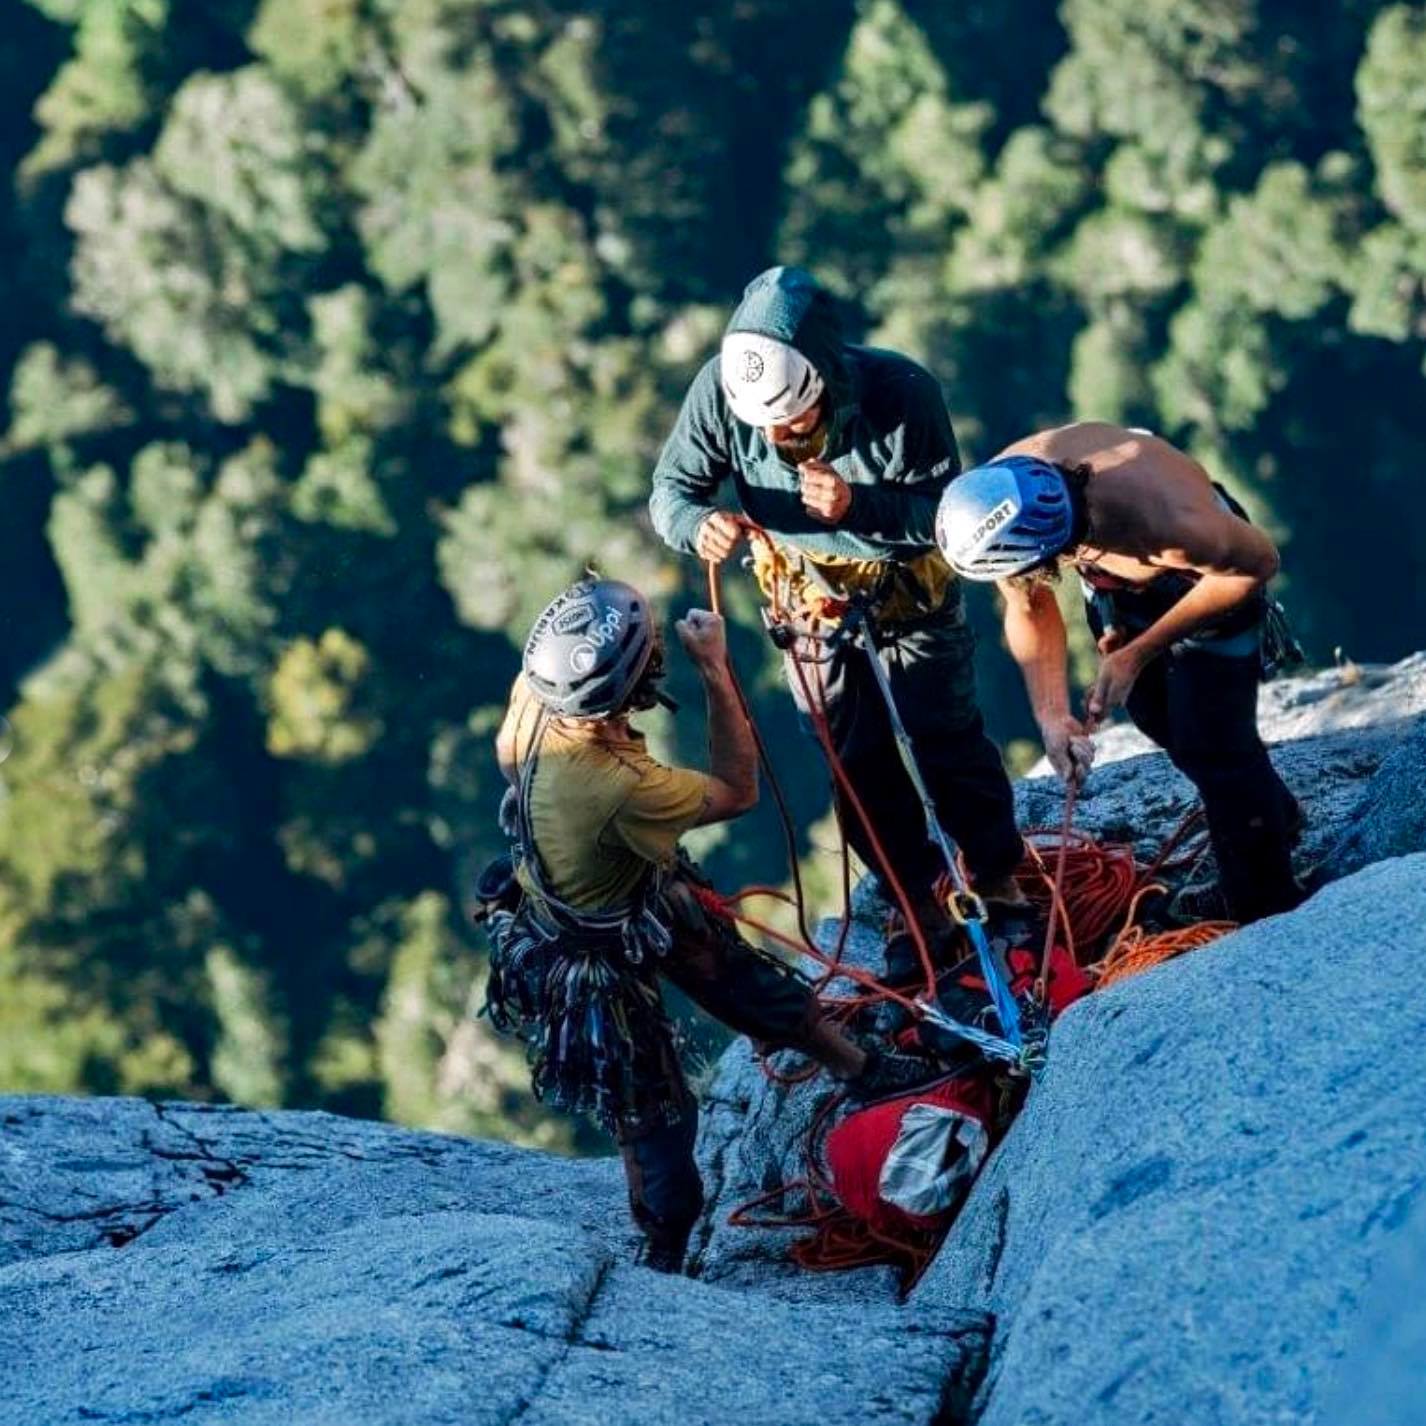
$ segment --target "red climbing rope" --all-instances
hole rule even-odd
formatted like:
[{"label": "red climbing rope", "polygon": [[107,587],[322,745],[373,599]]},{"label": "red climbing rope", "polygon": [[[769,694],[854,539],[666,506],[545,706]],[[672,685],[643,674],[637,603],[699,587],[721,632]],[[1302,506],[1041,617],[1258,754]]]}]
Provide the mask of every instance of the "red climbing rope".
[{"label": "red climbing rope", "polygon": [[[1027,834],[1027,857],[1016,878],[1047,915],[1051,931],[1058,925],[1072,954],[1094,974],[1096,991],[1205,944],[1236,928],[1229,922],[1211,922],[1150,935],[1136,921],[1147,895],[1164,888],[1150,874],[1169,865],[1195,825],[1194,817],[1186,818],[1148,866],[1139,865],[1130,847],[1115,844],[1101,845],[1071,827],[1072,811],[1057,830],[1033,829]],[[882,1232],[843,1209],[820,1164],[820,1143],[844,1096],[832,1094],[818,1109],[804,1147],[806,1170],[801,1178],[754,1198],[729,1214],[729,1225],[813,1230],[789,1249],[793,1260],[810,1271],[837,1271],[883,1264],[897,1268],[904,1296],[932,1263],[948,1229]],[[907,1004],[905,997],[876,984],[874,977],[846,966],[841,974],[876,991],[875,996]],[[779,1214],[758,1211],[800,1195],[805,1206]],[[792,940],[734,912],[754,928],[787,946]],[[1103,944],[1118,925],[1101,959],[1085,962],[1082,955]],[[1042,955],[1040,979],[1048,980],[1048,964]],[[730,911],[739,898],[718,898]],[[1190,862],[1198,853],[1188,852],[1180,859]],[[858,1001],[833,1001],[840,1008]]]},{"label": "red climbing rope", "polygon": [[868,997],[851,1002],[844,999],[829,1002],[838,1007],[865,1003],[869,1000],[891,1000],[914,1014],[920,1014],[920,1003],[912,997],[886,986],[871,973],[855,966],[842,964],[810,942],[805,944],[769,924],[738,909],[742,898],[757,895],[784,895],[772,888],[754,886],[727,898],[711,888],[696,886],[691,889],[702,906],[710,913],[743,924],[779,946],[798,954],[809,956],[833,974],[852,981],[871,993]]},{"label": "red climbing rope", "polygon": [[[835,782],[865,831],[878,867],[891,890],[920,960],[927,995],[934,997],[937,976],[928,943],[913,905],[836,749],[825,705],[825,688],[819,678],[815,697],[800,654],[794,648],[788,657],[802,694],[802,701]],[[802,944],[790,946],[827,965],[835,973],[841,973],[840,958],[850,926],[850,897],[845,900],[835,965],[817,949],[807,924],[805,895],[797,865],[795,829],[776,781],[771,760],[730,661],[729,667],[740,703],[753,728],[761,762],[784,816]],[[721,581],[718,564],[710,560],[707,565],[711,604],[715,612],[721,613]],[[745,518],[741,522],[750,542],[763,542],[774,559],[776,548],[768,532]],[[775,580],[771,600],[773,621],[780,623],[786,619]],[[847,843],[843,833],[844,890],[848,890]],[[875,981],[872,988],[880,998],[889,993]]]},{"label": "red climbing rope", "polygon": [[[1217,921],[1150,935],[1136,920],[1148,893],[1165,889],[1158,876],[1197,864],[1207,852],[1201,812],[1190,813],[1172,833],[1149,865],[1140,865],[1131,845],[1099,842],[1073,828],[1077,789],[1071,784],[1059,828],[1033,828],[1025,834],[1026,857],[1016,874],[1017,883],[1046,917],[1046,934],[1039,956],[1035,995],[1046,1005],[1054,949],[1060,939],[1072,960],[1088,969],[1100,989],[1205,944],[1235,928]],[[783,824],[793,891],[757,884],[726,897],[709,888],[694,891],[708,913],[739,922],[775,945],[813,960],[824,969],[814,989],[830,1013],[844,1020],[866,1005],[890,1000],[917,1017],[923,1010],[915,996],[888,987],[870,972],[842,962],[851,921],[850,855],[844,829],[841,835],[843,910],[835,949],[829,956],[811,935],[797,849],[797,831],[768,749],[729,658],[729,671],[738,700],[753,732],[760,763]],[[804,1177],[748,1200],[728,1216],[731,1226],[813,1229],[812,1235],[793,1244],[791,1257],[809,1271],[835,1271],[883,1263],[897,1267],[906,1293],[933,1260],[947,1230],[913,1230],[890,1236],[844,1210],[820,1165],[820,1142],[845,1096],[833,1093],[820,1105],[807,1134]],[[937,975],[923,927],[864,805],[837,752],[827,711],[824,680],[808,678],[807,667],[819,665],[798,646],[818,638],[815,620],[788,652],[788,662],[837,789],[864,829],[879,870],[891,890],[920,961],[926,997],[936,1000]],[[757,898],[776,899],[795,908],[798,938],[746,913],[743,902]],[[768,597],[775,626],[789,627],[776,573],[776,548],[768,533],[750,521],[741,521],[750,542],[764,541],[775,566]],[[787,1075],[764,1063],[764,1072],[781,1085],[796,1085],[817,1076],[816,1064]],[[722,614],[720,574],[717,562],[707,562],[712,610]],[[855,995],[827,995],[828,985],[839,976],[860,988]],[[806,1206],[789,1212],[759,1212],[800,1193]],[[1089,955],[1103,947],[1098,961]]]},{"label": "red climbing rope", "polygon": [[[831,1095],[819,1107],[808,1130],[805,1176],[763,1193],[734,1209],[727,1220],[730,1226],[769,1229],[813,1229],[812,1234],[791,1244],[789,1257],[808,1272],[836,1272],[886,1264],[898,1269],[902,1297],[906,1297],[934,1260],[946,1231],[907,1229],[901,1234],[887,1234],[849,1213],[838,1201],[834,1189],[820,1167],[820,1147],[837,1109],[846,1101],[843,1095]],[[779,1212],[760,1212],[799,1194],[806,1204],[802,1209]]]},{"label": "red climbing rope", "polygon": [[[738,676],[730,652],[726,665],[733,690],[752,734],[760,767],[773,797],[782,828],[789,865],[789,874],[794,887],[797,923],[804,940],[810,944],[813,939],[807,921],[806,900],[798,854],[796,825],[769,751]],[[718,563],[709,559],[707,567],[711,611],[722,618],[721,578]],[[838,944],[840,950],[850,929],[850,905],[849,897],[844,909]]]},{"label": "red climbing rope", "polygon": [[1064,902],[1064,890],[1071,836],[1073,832],[1073,816],[1078,793],[1078,784],[1071,780],[1067,786],[1063,816],[1055,862],[1055,870],[1050,883],[1051,898],[1039,968],[1034,991],[1036,999],[1043,1005],[1048,1003],[1048,984],[1057,928],[1062,928],[1070,955],[1074,956],[1074,935]]}]

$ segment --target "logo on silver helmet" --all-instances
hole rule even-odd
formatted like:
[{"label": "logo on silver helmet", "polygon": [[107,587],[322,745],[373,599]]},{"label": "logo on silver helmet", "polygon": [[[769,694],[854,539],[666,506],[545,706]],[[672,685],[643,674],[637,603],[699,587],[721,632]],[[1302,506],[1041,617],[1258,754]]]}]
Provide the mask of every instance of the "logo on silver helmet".
[{"label": "logo on silver helmet", "polygon": [[551,633],[560,636],[568,635],[581,631],[590,621],[594,614],[594,606],[586,601],[574,605],[562,611],[551,621]]},{"label": "logo on silver helmet", "polygon": [[745,383],[752,384],[761,380],[765,371],[765,364],[762,355],[755,350],[747,349],[743,355],[743,363],[742,378]]},{"label": "logo on silver helmet", "polygon": [[962,557],[978,553],[994,534],[1017,513],[1018,505],[1012,498],[1006,498],[984,516],[968,537],[957,549],[957,555]]},{"label": "logo on silver helmet", "polygon": [[572,672],[577,676],[584,676],[591,672],[597,663],[600,651],[616,639],[623,624],[623,614],[617,609],[608,609],[603,618],[588,626],[585,632],[586,637],[569,652],[568,661]]}]

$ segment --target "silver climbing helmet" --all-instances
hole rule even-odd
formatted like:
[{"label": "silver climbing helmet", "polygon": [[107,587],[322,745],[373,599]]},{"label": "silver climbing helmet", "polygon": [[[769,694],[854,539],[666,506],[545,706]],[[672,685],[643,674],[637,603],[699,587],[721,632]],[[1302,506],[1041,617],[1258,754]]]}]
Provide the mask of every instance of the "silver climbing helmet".
[{"label": "silver climbing helmet", "polygon": [[723,337],[720,355],[720,371],[724,393],[734,415],[742,422],[760,428],[792,420],[808,411],[823,393],[824,380],[804,354],[791,344],[759,333],[734,331]]},{"label": "silver climbing helmet", "polygon": [[1064,475],[1056,465],[1031,456],[1009,456],[988,462],[953,479],[941,496],[935,523],[936,544],[960,577],[975,581],[992,581],[1020,575],[1058,556],[1072,544],[1076,520],[1074,501]]},{"label": "silver climbing helmet", "polygon": [[590,718],[608,716],[624,707],[651,669],[658,643],[652,611],[645,597],[632,586],[619,580],[591,579],[574,584],[555,598],[537,618],[525,645],[522,662],[525,679],[535,698],[551,712],[564,717]]}]

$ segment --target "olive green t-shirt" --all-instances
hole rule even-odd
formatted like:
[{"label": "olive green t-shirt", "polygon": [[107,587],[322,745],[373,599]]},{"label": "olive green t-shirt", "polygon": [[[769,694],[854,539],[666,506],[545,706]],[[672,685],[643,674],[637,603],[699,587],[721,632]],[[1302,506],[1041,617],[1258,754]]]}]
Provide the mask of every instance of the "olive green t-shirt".
[{"label": "olive green t-shirt", "polygon": [[[710,778],[701,772],[667,767],[649,755],[643,736],[586,738],[572,735],[568,725],[553,717],[547,721],[530,790],[529,814],[541,866],[555,895],[574,906],[586,909],[612,909],[627,903],[651,864],[667,865],[672,861],[680,837],[698,821],[709,795]],[[504,732],[522,769],[531,749],[540,707],[520,677],[513,686]]]}]

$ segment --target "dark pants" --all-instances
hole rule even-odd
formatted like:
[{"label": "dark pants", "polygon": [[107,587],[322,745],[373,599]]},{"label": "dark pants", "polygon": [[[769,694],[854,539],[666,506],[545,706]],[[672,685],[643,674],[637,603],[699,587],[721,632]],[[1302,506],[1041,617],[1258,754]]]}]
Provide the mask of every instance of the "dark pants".
[{"label": "dark pants", "polygon": [[[976,700],[973,660],[974,638],[959,602],[912,624],[877,631],[874,636],[896,705],[943,828],[963,851],[973,880],[993,881],[1011,873],[1023,858],[1023,845],[1015,822],[1012,791],[997,749],[986,735]],[[923,808],[900,759],[888,711],[863,645],[849,641],[832,645],[805,632],[785,658],[785,671],[807,731],[812,731],[804,678],[814,703],[825,710],[834,747],[892,864],[912,895],[926,894],[945,868],[939,851],[929,840]],[[850,842],[866,866],[881,869],[860,818],[838,790],[839,813]]]},{"label": "dark pants", "polygon": [[[811,1050],[811,1035],[823,1015],[807,983],[783,964],[751,947],[726,924],[711,920],[681,884],[674,882],[667,894],[673,914],[674,947],[659,967],[661,973],[703,1010],[735,1031],[772,1047]],[[618,1126],[617,1137],[624,1163],[632,1215],[662,1262],[677,1263],[703,1206],[703,1191],[694,1156],[697,1127],[697,1102],[684,1077],[672,1040],[659,1047],[670,1086],[669,1100],[683,1104],[682,1112],[650,1123],[629,1122]]]},{"label": "dark pants", "polygon": [[1186,648],[1154,659],[1137,679],[1126,704],[1135,726],[1157,743],[1198,790],[1204,806],[1225,898],[1232,918],[1244,923],[1294,907],[1304,896],[1293,876],[1290,857],[1290,827],[1299,815],[1298,805],[1273,767],[1257,729],[1258,657],[1229,657]]}]

